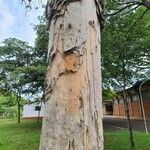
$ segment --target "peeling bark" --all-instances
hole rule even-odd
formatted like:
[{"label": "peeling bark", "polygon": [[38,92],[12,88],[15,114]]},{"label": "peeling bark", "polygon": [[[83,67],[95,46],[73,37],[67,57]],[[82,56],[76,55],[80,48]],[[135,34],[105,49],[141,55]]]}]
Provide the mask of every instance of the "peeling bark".
[{"label": "peeling bark", "polygon": [[45,113],[43,121],[42,133],[40,146],[40,150],[102,150],[103,148],[102,112],[101,83],[100,60],[100,25],[96,9],[95,1],[87,0],[73,0],[67,1],[51,0],[49,3],[50,8],[49,12],[54,11],[50,16],[50,25],[48,62],[49,62],[46,79],[46,90],[45,94],[46,100],[46,104]]}]

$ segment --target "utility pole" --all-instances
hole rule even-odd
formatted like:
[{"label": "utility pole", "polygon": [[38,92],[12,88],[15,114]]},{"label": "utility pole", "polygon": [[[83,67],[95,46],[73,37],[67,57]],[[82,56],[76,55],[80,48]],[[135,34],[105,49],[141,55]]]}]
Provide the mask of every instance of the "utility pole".
[{"label": "utility pole", "polygon": [[150,80],[150,79],[146,79],[148,80],[145,80],[140,84],[139,89],[139,93],[141,104],[142,112],[143,118],[145,129],[146,134],[148,134],[148,129],[146,119],[144,107],[142,94],[141,89],[142,85],[146,82]]}]

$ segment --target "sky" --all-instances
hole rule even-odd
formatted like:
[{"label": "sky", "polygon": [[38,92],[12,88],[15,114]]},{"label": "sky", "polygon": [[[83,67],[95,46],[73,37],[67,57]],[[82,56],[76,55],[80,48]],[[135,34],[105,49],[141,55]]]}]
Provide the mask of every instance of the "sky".
[{"label": "sky", "polygon": [[[39,8],[37,11],[34,7],[32,10],[26,10],[24,5],[21,2],[21,0],[0,0],[0,43],[5,39],[10,37],[13,38],[17,38],[24,41],[28,42],[30,45],[34,46],[35,34],[35,32],[33,28],[33,25],[38,24],[39,21],[38,21],[37,17],[43,14],[44,10],[44,8]],[[40,3],[45,4],[46,2],[46,0],[34,0],[34,4],[33,2],[32,6],[39,6]]]}]

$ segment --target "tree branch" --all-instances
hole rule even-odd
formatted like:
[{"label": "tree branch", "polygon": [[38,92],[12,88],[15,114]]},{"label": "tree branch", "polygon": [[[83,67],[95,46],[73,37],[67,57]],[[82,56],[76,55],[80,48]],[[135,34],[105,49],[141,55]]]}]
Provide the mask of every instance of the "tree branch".
[{"label": "tree branch", "polygon": [[138,21],[141,20],[146,13],[149,9],[146,9],[140,17],[136,20],[128,31],[131,31]]},{"label": "tree branch", "polygon": [[[103,15],[106,17],[111,16],[117,15],[116,14],[120,13],[128,8],[129,8],[135,5],[136,6],[132,9],[128,11],[128,13],[136,9],[141,6],[145,6],[149,11],[150,9],[150,1],[146,0],[141,0],[141,2],[136,0],[123,2],[117,2],[114,0],[113,1],[118,5],[123,7],[118,9],[120,10],[117,10],[117,11],[113,13]],[[125,14],[127,14],[126,12]]]},{"label": "tree branch", "polygon": [[135,10],[141,6],[139,5],[136,6],[125,13],[122,15],[125,15],[133,11],[134,10]]},{"label": "tree branch", "polygon": [[150,1],[146,0],[142,0],[143,4],[146,8],[150,10]]},{"label": "tree branch", "polygon": [[122,8],[121,8],[117,11],[113,13],[109,14],[105,14],[104,16],[106,17],[111,16],[113,16],[125,10],[126,9],[135,5],[138,5],[136,4],[129,4],[131,5],[127,5]]},{"label": "tree branch", "polygon": [[117,2],[114,0],[113,1],[118,5],[127,5],[129,4],[142,5],[143,3],[144,2],[134,1],[122,2],[123,3]]}]

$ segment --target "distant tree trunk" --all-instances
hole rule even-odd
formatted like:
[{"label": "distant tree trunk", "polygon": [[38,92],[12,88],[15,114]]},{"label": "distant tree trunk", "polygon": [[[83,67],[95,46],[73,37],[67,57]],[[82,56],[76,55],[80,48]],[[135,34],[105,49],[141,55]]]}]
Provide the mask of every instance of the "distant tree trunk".
[{"label": "distant tree trunk", "polygon": [[48,60],[49,64],[46,79],[46,90],[45,97],[46,101],[45,106],[46,106],[43,121],[42,133],[40,145],[40,150],[103,150],[103,138],[102,115],[102,107],[101,84],[100,44],[101,40],[100,22],[97,16],[96,9],[98,13],[102,9],[95,4],[99,3],[95,0],[66,0],[62,1],[54,0],[55,1],[50,0],[47,9],[47,13],[50,24],[49,47]]},{"label": "distant tree trunk", "polygon": [[39,110],[38,113],[38,117],[37,121],[39,124],[40,120],[40,114],[41,110]]},{"label": "distant tree trunk", "polygon": [[135,147],[134,143],[133,134],[131,122],[130,117],[129,108],[128,103],[130,102],[127,101],[126,86],[126,65],[125,61],[126,63],[125,51],[123,48],[122,55],[123,60],[122,63],[122,70],[123,84],[123,100],[125,108],[125,115],[127,118],[128,127],[129,133],[129,137],[131,148],[132,149],[134,149],[134,145]]},{"label": "distant tree trunk", "polygon": [[20,123],[20,116],[21,118],[20,109],[21,108],[20,101],[20,96],[17,92],[17,101],[18,113],[17,118],[18,116],[18,123]]},{"label": "distant tree trunk", "polygon": [[40,123],[40,117],[42,105],[42,101],[41,99],[40,109],[38,111],[38,118],[37,122]]}]

